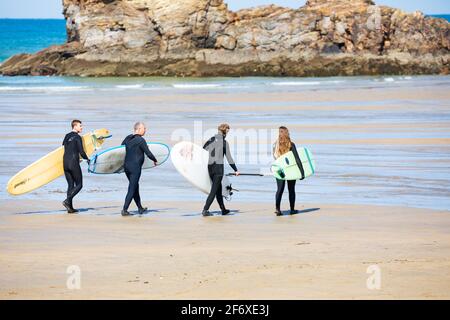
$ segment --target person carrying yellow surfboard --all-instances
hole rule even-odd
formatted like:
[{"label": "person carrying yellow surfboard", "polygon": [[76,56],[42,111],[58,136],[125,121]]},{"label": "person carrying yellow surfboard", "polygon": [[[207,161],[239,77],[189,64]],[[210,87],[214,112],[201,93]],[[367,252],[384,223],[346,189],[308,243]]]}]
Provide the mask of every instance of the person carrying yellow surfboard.
[{"label": "person carrying yellow surfboard", "polygon": [[80,134],[83,129],[82,122],[79,120],[73,120],[71,124],[72,128],[72,131],[66,135],[63,141],[64,151],[63,161],[64,173],[68,184],[67,197],[62,204],[66,208],[68,213],[76,213],[79,211],[73,208],[73,198],[82,190],[82,173],[80,165],[80,156],[89,163],[89,159],[85,152]]}]

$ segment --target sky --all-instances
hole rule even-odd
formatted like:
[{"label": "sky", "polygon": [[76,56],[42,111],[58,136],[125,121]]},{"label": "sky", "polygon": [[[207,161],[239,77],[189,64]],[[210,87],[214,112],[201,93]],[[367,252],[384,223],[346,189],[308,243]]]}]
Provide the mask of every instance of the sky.
[{"label": "sky", "polygon": [[[12,1],[6,0],[0,0],[0,18],[63,18],[62,11],[62,0],[16,0]],[[408,12],[419,10],[427,14],[435,14],[450,13],[450,0],[374,0],[378,5],[387,5],[393,7],[400,8]],[[306,0],[225,0],[231,10],[236,10],[248,7],[273,3],[282,6],[297,8],[304,4]],[[166,0],[170,2],[175,0]]]}]

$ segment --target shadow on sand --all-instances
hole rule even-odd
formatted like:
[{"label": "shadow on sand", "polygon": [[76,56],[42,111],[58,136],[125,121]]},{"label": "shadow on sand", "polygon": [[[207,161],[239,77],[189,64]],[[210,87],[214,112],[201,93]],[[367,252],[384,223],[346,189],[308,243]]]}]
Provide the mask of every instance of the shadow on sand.
[{"label": "shadow on sand", "polygon": [[[184,214],[182,215],[183,217],[196,216],[202,216],[201,212],[197,212],[199,213]],[[231,216],[236,215],[234,214],[241,212],[238,210],[230,210],[230,213],[224,216]],[[222,215],[221,211],[211,211],[209,212],[215,216],[222,216]]]},{"label": "shadow on sand", "polygon": [[[91,211],[96,211],[104,209],[118,209],[111,213],[94,213],[94,215],[120,215],[121,213],[121,207],[119,206],[106,206],[102,207],[79,208],[77,213],[83,213]],[[17,215],[40,214],[67,214],[67,211],[64,209],[60,210],[50,210],[32,211],[15,213],[13,213]],[[176,209],[174,208],[163,208],[159,209],[151,209],[147,210],[144,214],[140,215],[139,215],[137,211],[133,211],[133,215],[140,216],[144,216],[151,213],[158,213],[166,211]]]},{"label": "shadow on sand", "polygon": [[292,214],[291,215],[289,210],[283,211],[282,212],[282,216],[289,216],[308,213],[314,212],[320,210],[320,208],[308,208],[310,209],[298,210],[297,213]]},{"label": "shadow on sand", "polygon": [[[118,209],[114,212],[110,213],[94,213],[94,215],[120,215],[121,210],[121,206],[104,206],[106,207],[84,208],[80,208],[78,213],[83,213],[91,211],[96,211],[104,209]],[[17,215],[40,214],[67,214],[66,210],[44,210],[40,211],[33,211],[13,213]],[[154,213],[160,213],[165,212],[169,210],[174,210],[178,208],[161,208],[159,209],[148,209],[144,214],[139,215],[137,211],[132,211],[133,216],[145,216]],[[290,214],[289,210],[282,211],[282,216],[289,216],[308,213],[314,212],[320,210],[320,208],[311,208],[307,209],[301,210],[294,214]],[[180,215],[184,217],[197,216],[202,216],[201,211],[195,213],[191,213]],[[241,211],[238,210],[230,210],[231,212],[227,216],[231,216],[235,215]],[[221,211],[209,211],[215,216],[222,216]]]},{"label": "shadow on sand", "polygon": [[[158,213],[165,212],[169,210],[175,210],[178,208],[162,208],[158,209],[148,209],[145,213],[141,214],[138,213],[138,211],[131,211],[132,215],[140,217],[145,216],[152,213]],[[120,212],[117,213],[120,214]]]},{"label": "shadow on sand", "polygon": [[[34,211],[22,212],[14,213],[19,215],[34,214],[47,214],[62,213],[66,213],[68,212],[64,209],[60,209],[62,210],[48,210]],[[82,208],[76,209],[80,212],[79,213],[87,212],[88,211],[104,209],[115,208],[119,208],[119,206],[107,206],[107,207],[87,208]]]}]

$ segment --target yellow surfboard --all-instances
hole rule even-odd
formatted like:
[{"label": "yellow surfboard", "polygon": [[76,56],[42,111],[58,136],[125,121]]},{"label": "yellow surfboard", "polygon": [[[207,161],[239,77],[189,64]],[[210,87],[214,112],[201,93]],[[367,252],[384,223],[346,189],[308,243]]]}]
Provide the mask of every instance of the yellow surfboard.
[{"label": "yellow surfboard", "polygon": [[[49,183],[64,174],[63,163],[64,147],[62,146],[36,161],[19,172],[8,181],[7,188],[8,192],[13,195],[20,195],[34,190]],[[110,137],[108,129],[99,129],[82,136],[83,146],[86,153],[89,158],[103,143],[105,138]]]}]

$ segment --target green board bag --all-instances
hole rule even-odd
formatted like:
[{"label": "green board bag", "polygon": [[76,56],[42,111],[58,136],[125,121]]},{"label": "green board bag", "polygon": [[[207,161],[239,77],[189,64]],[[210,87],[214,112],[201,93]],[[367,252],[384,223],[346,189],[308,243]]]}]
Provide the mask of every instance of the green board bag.
[{"label": "green board bag", "polygon": [[[296,157],[293,151],[290,151],[276,159],[273,163],[271,169],[275,177],[276,178],[282,180],[302,180],[308,177],[313,175],[315,172],[315,162],[312,153],[306,148],[302,147],[297,149],[298,157]],[[297,158],[299,161],[298,163]]]}]

